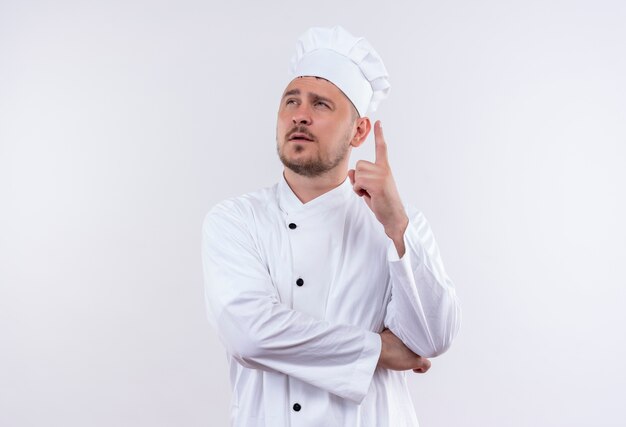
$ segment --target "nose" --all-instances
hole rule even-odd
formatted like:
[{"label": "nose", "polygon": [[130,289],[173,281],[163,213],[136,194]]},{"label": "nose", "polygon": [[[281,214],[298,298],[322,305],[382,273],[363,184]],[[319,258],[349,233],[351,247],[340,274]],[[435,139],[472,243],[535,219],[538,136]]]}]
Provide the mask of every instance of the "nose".
[{"label": "nose", "polygon": [[300,105],[293,113],[292,120],[294,124],[302,124],[307,125],[311,124],[311,115],[309,109],[306,105]]}]

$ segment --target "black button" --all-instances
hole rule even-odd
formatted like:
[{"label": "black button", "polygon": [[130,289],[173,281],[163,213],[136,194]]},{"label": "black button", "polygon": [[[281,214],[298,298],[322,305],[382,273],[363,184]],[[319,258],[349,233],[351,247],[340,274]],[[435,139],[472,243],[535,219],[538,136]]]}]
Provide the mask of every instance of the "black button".
[{"label": "black button", "polygon": [[293,406],[293,410],[296,411],[300,411],[301,409],[301,405],[299,403],[295,403]]},{"label": "black button", "polygon": [[296,282],[297,286],[303,286],[304,282],[303,279],[299,278],[298,278]]},{"label": "black button", "polygon": [[289,226],[290,229],[294,229],[298,226],[294,223],[290,223]]}]

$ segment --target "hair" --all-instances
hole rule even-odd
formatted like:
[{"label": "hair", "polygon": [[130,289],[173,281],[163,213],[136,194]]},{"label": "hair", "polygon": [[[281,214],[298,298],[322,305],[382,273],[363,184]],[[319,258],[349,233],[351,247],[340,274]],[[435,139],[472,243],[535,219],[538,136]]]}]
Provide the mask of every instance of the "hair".
[{"label": "hair", "polygon": [[352,122],[354,123],[360,116],[355,106],[351,103],[352,107]]}]

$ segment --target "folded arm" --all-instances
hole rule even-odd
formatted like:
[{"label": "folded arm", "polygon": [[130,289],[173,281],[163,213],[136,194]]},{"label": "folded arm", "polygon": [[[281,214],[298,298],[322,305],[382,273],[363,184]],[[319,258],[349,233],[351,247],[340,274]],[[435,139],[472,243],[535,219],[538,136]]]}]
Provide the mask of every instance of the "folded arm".
[{"label": "folded arm", "polygon": [[401,241],[390,241],[387,256],[389,265],[392,297],[387,307],[385,325],[412,351],[424,357],[435,357],[445,352],[450,346],[459,329],[461,318],[460,305],[452,282],[445,271],[435,239],[428,223],[422,213],[406,206],[409,222],[401,237]]},{"label": "folded arm", "polygon": [[379,334],[349,325],[339,325],[316,319],[306,314],[293,310],[281,303],[268,271],[260,257],[253,238],[249,231],[240,207],[233,202],[224,202],[210,211],[203,224],[202,252],[206,302],[209,319],[216,329],[221,340],[230,354],[244,366],[251,368],[281,372],[347,399],[360,403],[366,394],[381,353],[381,338]]}]

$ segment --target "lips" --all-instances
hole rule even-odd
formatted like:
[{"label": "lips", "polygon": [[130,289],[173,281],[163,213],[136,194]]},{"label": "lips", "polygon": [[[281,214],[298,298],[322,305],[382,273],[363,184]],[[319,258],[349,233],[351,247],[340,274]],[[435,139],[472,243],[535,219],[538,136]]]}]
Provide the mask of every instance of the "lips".
[{"label": "lips", "polygon": [[309,141],[309,142],[313,141],[313,139],[307,135],[303,133],[293,133],[289,138],[290,141],[294,140],[297,141]]}]

